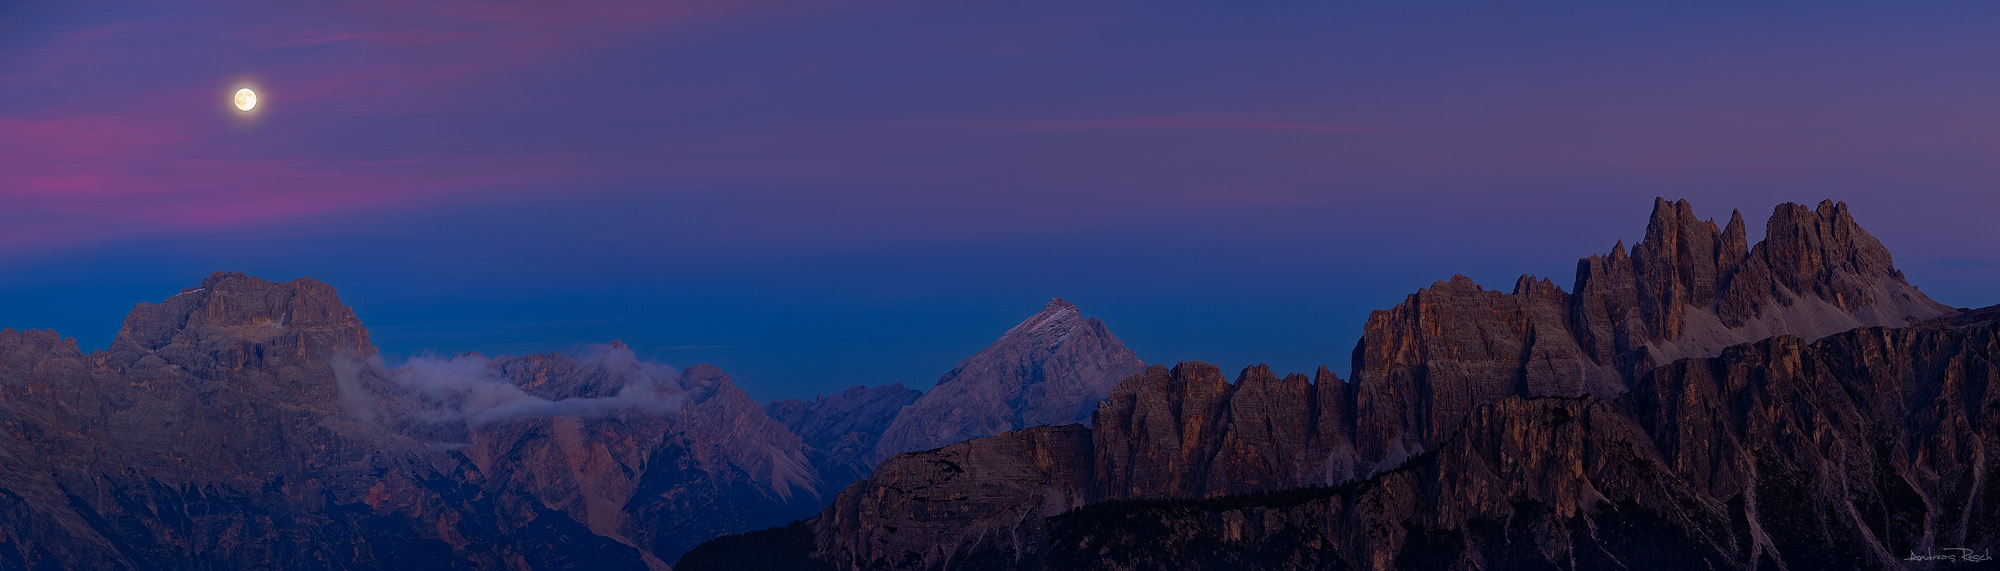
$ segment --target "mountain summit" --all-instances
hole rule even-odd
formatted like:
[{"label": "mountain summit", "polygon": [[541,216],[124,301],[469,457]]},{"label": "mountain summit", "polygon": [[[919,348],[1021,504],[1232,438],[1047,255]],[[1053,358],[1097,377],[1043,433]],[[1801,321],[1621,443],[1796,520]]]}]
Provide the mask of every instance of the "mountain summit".
[{"label": "mountain summit", "polygon": [[1858,225],[1844,203],[1824,201],[1812,209],[1792,202],[1776,206],[1767,223],[1766,239],[1748,247],[1741,213],[1733,213],[1726,227],[1696,217],[1689,202],[1656,199],[1644,237],[1627,255],[1621,241],[1610,253],[1580,259],[1572,293],[1534,276],[1521,276],[1510,293],[1486,290],[1461,275],[1419,291],[1392,309],[1371,313],[1353,358],[1360,467],[1389,467],[1448,438],[1471,408],[1509,396],[1616,396],[1646,371],[1682,358],[1716,356],[1726,347],[1784,334],[1813,339],[1863,326],[1901,327],[1956,313],[1908,284],[1881,243]]},{"label": "mountain summit", "polygon": [[939,379],[934,388],[900,411],[876,446],[878,456],[927,449],[1031,426],[1084,422],[1118,382],[1144,370],[1144,364],[1097,319],[1084,317],[1077,307],[1057,297],[1037,313],[1006,332],[999,340],[966,360]]}]

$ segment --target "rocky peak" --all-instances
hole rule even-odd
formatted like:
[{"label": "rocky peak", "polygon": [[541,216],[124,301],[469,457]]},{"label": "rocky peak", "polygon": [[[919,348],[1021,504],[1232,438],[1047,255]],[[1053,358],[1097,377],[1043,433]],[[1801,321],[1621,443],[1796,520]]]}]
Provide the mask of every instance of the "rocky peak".
[{"label": "rocky peak", "polygon": [[898,413],[877,445],[877,454],[884,457],[899,452],[928,449],[950,443],[1036,425],[1057,425],[1086,421],[1096,405],[1121,379],[1141,371],[1145,365],[1096,318],[1087,318],[1071,303],[1056,297],[1039,312],[1007,331],[1001,338],[942,376],[934,388]]},{"label": "rocky peak", "polygon": [[307,277],[279,284],[238,273],[216,272],[195,286],[158,303],[138,303],[129,314],[107,353],[110,360],[129,370],[191,375],[192,379],[288,403],[318,407],[336,407],[339,399],[331,361],[342,354],[373,355],[366,329],[330,286]]},{"label": "rocky peak", "polygon": [[1714,303],[1719,277],[1731,269],[1719,267],[1720,255],[1716,245],[1721,242],[1721,231],[1713,222],[1698,219],[1686,199],[1671,203],[1657,197],[1656,203],[1643,240],[1633,247],[1633,269],[1639,284],[1639,315],[1649,329],[1664,338],[1678,338],[1683,321],[1681,312],[1687,307],[1708,307]]},{"label": "rocky peak", "polygon": [[1740,212],[1733,212],[1726,227],[1697,217],[1690,203],[1657,198],[1643,239],[1627,252],[1621,240],[1609,253],[1579,260],[1574,295],[1527,275],[1517,281],[1511,294],[1486,290],[1461,275],[1419,291],[1393,309],[1372,313],[1355,353],[1356,411],[1355,443],[1364,459],[1390,464],[1443,440],[1474,407],[1508,396],[1619,395],[1639,373],[1680,358],[1712,356],[1729,345],[1787,334],[1813,339],[1861,326],[1900,326],[1949,315],[1955,311],[1929,300],[1904,280],[1879,242],[1858,226],[1844,204],[1828,201],[1811,210],[1799,204],[1778,205],[1769,221],[1766,240],[1751,248]]},{"label": "rocky peak", "polygon": [[1059,297],[1053,299],[1039,312],[1007,331],[996,344],[1003,343],[1010,339],[1029,340],[1049,344],[1058,344],[1066,340],[1071,333],[1091,327],[1097,321],[1093,318],[1084,318],[1075,306]]},{"label": "rocky peak", "polygon": [[[1951,310],[1924,297],[1893,268],[1888,252],[1854,220],[1844,203],[1823,200],[1815,210],[1796,203],[1778,204],[1768,222],[1766,239],[1752,247],[1747,245],[1746,226],[1740,211],[1733,211],[1725,228],[1695,217],[1689,202],[1657,200],[1644,240],[1634,247],[1629,265],[1620,262],[1622,243],[1607,256],[1592,256],[1580,261],[1575,288],[1579,298],[1571,317],[1580,344],[1598,361],[1614,361],[1627,377],[1675,358],[1706,355],[1721,346],[1785,333],[1816,337],[1862,325],[1903,325],[1948,314]],[[1704,340],[1690,346],[1684,339]]]},{"label": "rocky peak", "polygon": [[1889,252],[1871,235],[1858,226],[1844,202],[1821,201],[1816,209],[1808,210],[1804,205],[1789,203],[1778,206],[1767,224],[1767,233],[1756,254],[1771,270],[1772,278],[1798,295],[1815,295],[1849,311],[1876,303],[1874,288],[1883,280],[1903,281],[1902,273],[1894,269]]},{"label": "rocky peak", "polygon": [[1514,295],[1533,296],[1554,296],[1567,295],[1562,289],[1547,278],[1537,278],[1531,275],[1524,275],[1518,278],[1513,291]]},{"label": "rocky peak", "polygon": [[1745,223],[1740,211],[1732,209],[1731,218],[1722,232],[1722,241],[1718,244],[1719,260],[1719,266],[1734,269],[1740,266],[1749,252]]},{"label": "rocky peak", "polygon": [[[1718,248],[1717,296],[1708,303],[1691,303],[1676,315],[1678,323],[1656,330],[1651,338],[1655,342],[1648,355],[1632,357],[1631,374],[1681,357],[1708,356],[1724,345],[1782,334],[1816,338],[1859,326],[1901,326],[1954,313],[1952,309],[1933,302],[1906,281],[1883,246],[1857,224],[1845,204],[1827,200],[1813,210],[1795,202],[1778,205],[1768,221],[1765,239],[1746,251],[1741,213],[1734,213]],[[1719,341],[1688,344],[1688,337]]]},{"label": "rocky peak", "polygon": [[236,272],[215,272],[199,284],[159,303],[140,303],[130,312],[110,351],[130,364],[171,346],[212,347],[236,343],[287,344],[293,361],[321,360],[339,349],[365,354],[373,354],[366,330],[348,307],[343,304],[331,286],[308,277],[284,283],[274,283]]},{"label": "rocky peak", "polygon": [[681,383],[691,403],[701,403],[709,400],[718,394],[741,389],[736,389],[727,374],[714,365],[707,363],[700,363],[685,369],[682,373]]},{"label": "rocky peak", "polygon": [[821,480],[816,467],[805,457],[804,440],[765,413],[763,407],[740,388],[733,385],[728,375],[714,365],[703,363],[685,369],[680,376],[689,400],[680,417],[699,429],[698,433],[713,440],[699,440],[695,445],[713,450],[746,471],[780,498],[788,501],[795,489],[817,496]]}]

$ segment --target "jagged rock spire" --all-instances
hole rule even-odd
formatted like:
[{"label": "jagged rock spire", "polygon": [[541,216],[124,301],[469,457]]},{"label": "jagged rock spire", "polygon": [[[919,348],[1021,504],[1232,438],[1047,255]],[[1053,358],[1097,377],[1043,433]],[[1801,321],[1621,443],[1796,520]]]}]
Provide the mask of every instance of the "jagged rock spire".
[{"label": "jagged rock spire", "polygon": [[1644,235],[1627,256],[1622,240],[1608,253],[1579,260],[1573,295],[1536,286],[1525,276],[1510,295],[1482,289],[1460,275],[1418,292],[1396,308],[1372,313],[1355,354],[1357,445],[1371,459],[1392,463],[1447,436],[1471,408],[1511,395],[1618,394],[1635,375],[1678,358],[1716,355],[1723,347],[1783,334],[1814,338],[1865,325],[1900,326],[1951,314],[1954,310],[1930,300],[1906,282],[1878,241],[1859,227],[1843,202],[1823,201],[1814,210],[1792,202],[1777,206],[1769,220],[1764,241],[1748,247],[1742,213],[1734,211],[1725,227],[1697,217],[1689,201],[1657,198]]}]

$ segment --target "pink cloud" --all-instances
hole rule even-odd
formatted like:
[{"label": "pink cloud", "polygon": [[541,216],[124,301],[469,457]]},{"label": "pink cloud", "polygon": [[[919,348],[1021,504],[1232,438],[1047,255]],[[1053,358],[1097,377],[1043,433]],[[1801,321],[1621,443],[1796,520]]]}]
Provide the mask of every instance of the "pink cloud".
[{"label": "pink cloud", "polygon": [[569,155],[473,155],[382,161],[312,159],[265,155],[231,156],[243,148],[180,134],[191,129],[169,123],[94,117],[66,117],[42,120],[0,117],[0,198],[16,218],[8,222],[5,249],[57,247],[111,238],[183,231],[202,231],[282,222],[314,215],[444,200],[479,190],[585,178]]},{"label": "pink cloud", "polygon": [[1186,130],[1208,130],[1331,133],[1389,133],[1397,130],[1378,126],[1255,120],[1203,117],[1107,117],[1101,118],[1034,119],[1015,120],[995,119],[957,119],[914,123],[921,127],[978,129],[982,130],[1031,132],[1048,131]]},{"label": "pink cloud", "polygon": [[[369,137],[393,147],[324,143],[326,136],[354,137],[348,122],[402,116],[429,116],[489,104],[463,94],[511,81],[522,68],[547,65],[685,26],[771,10],[765,3],[624,1],[563,3],[503,2],[370,2],[282,6],[197,3],[185,7],[223,34],[139,18],[105,22],[47,36],[29,49],[0,56],[0,86],[30,86],[36,92],[15,91],[0,115],[0,204],[5,204],[0,250],[46,249],[115,238],[285,223],[317,215],[446,201],[528,187],[585,184],[596,174],[580,155],[531,141],[486,146],[439,128],[404,141],[391,134]],[[233,80],[197,73],[139,90],[100,90],[87,87],[161,62],[212,59],[214,53],[243,54],[246,62],[283,61],[285,66],[251,66]],[[265,91],[268,115],[254,125],[210,102],[246,80]]]}]

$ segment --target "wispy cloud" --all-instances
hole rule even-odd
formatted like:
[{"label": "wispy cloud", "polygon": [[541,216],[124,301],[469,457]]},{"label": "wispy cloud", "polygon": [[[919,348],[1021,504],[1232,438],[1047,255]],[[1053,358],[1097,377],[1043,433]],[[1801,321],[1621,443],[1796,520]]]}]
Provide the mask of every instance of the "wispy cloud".
[{"label": "wispy cloud", "polygon": [[630,411],[665,415],[686,403],[679,371],[660,363],[640,360],[624,346],[591,346],[578,361],[578,370],[605,377],[614,389],[608,395],[553,399],[535,395],[508,380],[487,357],[465,354],[448,358],[418,357],[392,369],[384,366],[379,357],[337,359],[333,366],[344,405],[356,419],[393,425],[411,422],[426,424],[458,424],[475,427],[518,418],[559,416],[588,417]]},{"label": "wispy cloud", "polygon": [[1062,131],[1196,130],[1326,133],[1351,134],[1390,133],[1398,131],[1386,127],[1376,126],[1203,117],[1104,117],[1098,118],[1025,119],[952,119],[894,124],[900,126],[1032,132]]},{"label": "wispy cloud", "polygon": [[[206,231],[272,224],[314,215],[436,202],[477,192],[483,201],[507,189],[585,184],[594,172],[578,153],[530,139],[500,146],[463,130],[496,113],[479,110],[493,99],[478,92],[520,80],[518,72],[683,26],[750,14],[779,6],[760,2],[611,2],[576,4],[501,2],[370,2],[285,6],[190,3],[185,14],[140,14],[43,35],[25,50],[0,56],[0,143],[0,202],[7,206],[0,250],[54,247],[167,232]],[[245,79],[267,89],[264,116],[253,123],[220,106],[221,95]],[[213,61],[216,53],[237,54],[243,71],[227,78],[210,71],[160,75],[156,68],[176,62]],[[175,17],[199,18],[204,25],[192,28]]]},{"label": "wispy cloud", "polygon": [[0,117],[0,195],[15,218],[6,226],[14,238],[33,236],[34,242],[9,240],[10,246],[53,246],[162,231],[206,230],[276,222],[302,216],[429,201],[471,190],[569,179],[581,174],[566,155],[476,155],[381,161],[326,159],[263,153],[194,136],[195,129],[171,120],[77,116],[36,120]]}]

